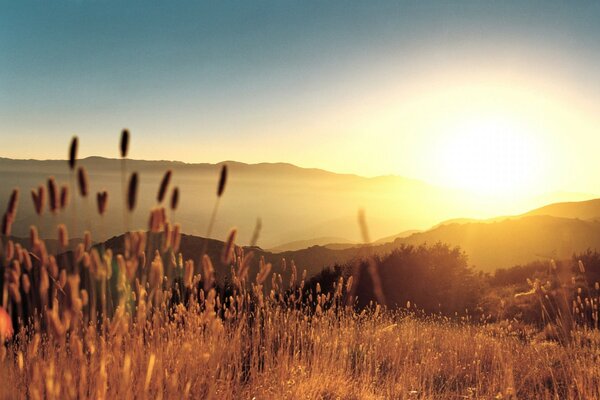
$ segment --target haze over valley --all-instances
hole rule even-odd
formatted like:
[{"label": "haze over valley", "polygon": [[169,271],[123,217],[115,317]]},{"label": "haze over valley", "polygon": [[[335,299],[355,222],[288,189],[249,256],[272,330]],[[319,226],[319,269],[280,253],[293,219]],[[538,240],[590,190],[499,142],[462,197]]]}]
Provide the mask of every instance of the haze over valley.
[{"label": "haze over valley", "polygon": [[[337,262],[346,262],[360,253],[356,250],[363,242],[357,221],[357,209],[366,210],[369,233],[377,253],[385,253],[402,244],[415,245],[440,242],[459,247],[466,252],[470,264],[482,270],[490,271],[540,259],[564,259],[576,252],[600,248],[600,200],[569,203],[557,203],[510,216],[494,216],[484,219],[463,218],[478,207],[476,198],[461,190],[435,187],[419,181],[393,176],[369,178],[314,169],[306,169],[283,163],[246,164],[237,162],[226,162],[231,173],[228,194],[221,205],[211,238],[223,241],[232,225],[238,227],[241,244],[248,245],[259,218],[261,226],[258,246],[273,254],[304,250],[298,261],[311,261],[310,270],[314,273]],[[95,240],[101,241],[129,230],[147,229],[147,214],[143,211],[157,204],[155,194],[165,169],[173,170],[173,185],[179,187],[182,195],[175,217],[182,223],[184,233],[198,237],[205,237],[214,193],[214,183],[220,164],[188,164],[180,162],[127,160],[126,169],[140,174],[140,207],[124,220],[121,190],[121,160],[92,157],[79,161],[89,172],[91,192],[107,189],[110,194],[108,210],[102,218],[95,211],[94,197],[85,200],[76,195],[76,215],[89,215],[89,224],[73,224],[73,212],[61,214],[69,223],[72,237],[82,237],[83,231],[92,227]],[[12,188],[19,187],[23,190],[24,204],[30,203],[29,190],[45,183],[48,176],[54,176],[59,183],[71,183],[71,178],[64,160],[46,161],[0,159],[0,195],[7,199]],[[40,222],[32,207],[25,206],[20,209],[13,235],[26,237],[30,226]],[[53,217],[40,220],[41,235],[54,238]],[[582,194],[557,193],[544,198],[575,200],[587,196]],[[309,249],[314,246],[323,246],[323,249]]]}]

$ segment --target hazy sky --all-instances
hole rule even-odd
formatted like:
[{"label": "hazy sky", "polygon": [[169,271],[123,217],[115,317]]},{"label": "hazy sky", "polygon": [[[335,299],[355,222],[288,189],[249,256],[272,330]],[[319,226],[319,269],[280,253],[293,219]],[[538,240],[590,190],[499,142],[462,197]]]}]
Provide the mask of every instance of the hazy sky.
[{"label": "hazy sky", "polygon": [[560,189],[600,193],[600,2],[536,2],[514,1],[432,2],[188,1],[2,1],[0,16],[0,156],[20,158],[64,158],[71,135],[80,136],[82,155],[116,156],[119,131],[126,126],[132,131],[132,158],[213,162],[231,159],[248,162],[279,161],[364,175],[399,174],[439,184],[490,188],[490,179],[503,186],[542,192]]}]

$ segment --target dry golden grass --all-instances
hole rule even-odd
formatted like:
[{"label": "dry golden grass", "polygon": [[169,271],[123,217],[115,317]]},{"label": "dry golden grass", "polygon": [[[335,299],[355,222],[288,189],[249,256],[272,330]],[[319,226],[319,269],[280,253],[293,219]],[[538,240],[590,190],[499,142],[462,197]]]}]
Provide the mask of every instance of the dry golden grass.
[{"label": "dry golden grass", "polygon": [[498,398],[578,398],[591,399],[600,397],[599,337],[588,332],[569,347],[550,342],[522,341],[505,333],[497,333],[482,327],[439,321],[424,321],[386,311],[357,314],[345,309],[309,316],[304,312],[267,301],[253,316],[243,313],[220,320],[212,310],[201,312],[197,303],[188,308],[179,305],[169,322],[163,309],[141,324],[126,315],[118,316],[103,335],[93,327],[69,338],[39,335],[27,340],[23,332],[8,349],[0,370],[1,380],[12,384],[0,386],[0,397],[5,398],[132,398],[198,398],[231,399],[239,398],[372,399],[403,398],[411,399]]}]

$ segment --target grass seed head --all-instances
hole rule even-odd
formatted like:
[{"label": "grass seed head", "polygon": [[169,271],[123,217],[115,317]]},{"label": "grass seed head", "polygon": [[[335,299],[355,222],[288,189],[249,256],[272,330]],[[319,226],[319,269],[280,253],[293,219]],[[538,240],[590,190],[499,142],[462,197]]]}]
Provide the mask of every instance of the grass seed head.
[{"label": "grass seed head", "polygon": [[5,211],[2,221],[2,234],[5,236],[10,236],[11,232],[12,224],[12,217],[10,213],[6,212]]},{"label": "grass seed head", "polygon": [[217,190],[217,197],[221,197],[225,189],[226,185],[228,172],[227,165],[224,164],[221,169],[220,177]]},{"label": "grass seed head", "polygon": [[9,201],[7,209],[7,212],[11,214],[14,220],[16,217],[19,195],[19,190],[20,189],[16,188],[12,191]]},{"label": "grass seed head", "polygon": [[151,267],[149,281],[151,289],[159,289],[162,282],[163,277],[164,273],[164,268],[162,260],[159,253],[157,252],[154,259],[151,264]]},{"label": "grass seed head", "polygon": [[37,191],[34,189],[31,190],[31,194],[34,205],[34,208],[36,212],[36,214],[41,215],[43,212],[45,201],[45,190],[44,186],[38,186]]},{"label": "grass seed head", "polygon": [[89,191],[88,178],[86,170],[84,167],[79,167],[77,171],[79,192],[82,197],[87,197]]},{"label": "grass seed head", "polygon": [[261,259],[260,269],[258,274],[257,275],[256,281],[258,285],[262,285],[266,280],[272,268],[272,264],[270,263],[264,263],[264,260]]},{"label": "grass seed head", "polygon": [[144,385],[144,389],[146,392],[149,388],[156,358],[154,353],[153,352],[150,356],[146,373],[145,381]]},{"label": "grass seed head", "polygon": [[14,282],[12,282],[7,285],[8,292],[11,299],[14,303],[19,304],[21,303],[21,296],[19,288],[19,284]]},{"label": "grass seed head", "polygon": [[204,254],[202,258],[202,262],[204,279],[204,291],[208,293],[208,290],[212,288],[215,282],[215,271],[212,263],[208,255]]},{"label": "grass seed head", "polygon": [[68,206],[69,198],[69,190],[68,186],[64,185],[61,187],[60,194],[60,209],[63,210]]},{"label": "grass seed head", "polygon": [[226,241],[223,247],[223,250],[221,256],[221,262],[225,265],[231,264],[233,256],[236,236],[237,234],[237,229],[233,228],[230,232]]},{"label": "grass seed head", "polygon": [[31,258],[29,251],[25,250],[23,254],[24,262],[24,266],[27,272],[31,271],[33,266]]},{"label": "grass seed head", "polygon": [[172,192],[170,204],[171,210],[175,211],[177,208],[179,201],[179,188],[177,187],[175,187]]},{"label": "grass seed head", "polygon": [[23,292],[28,295],[31,288],[31,282],[28,274],[23,274],[21,277],[21,287],[23,288]]},{"label": "grass seed head", "polygon": [[14,243],[12,240],[8,240],[5,246],[5,254],[4,256],[7,261],[8,261],[12,260],[15,254],[15,248]]},{"label": "grass seed head", "polygon": [[58,227],[58,241],[60,245],[63,249],[67,248],[68,244],[69,241],[67,228],[65,224],[59,224]]},{"label": "grass seed head", "polygon": [[58,209],[59,203],[58,193],[56,181],[55,181],[54,177],[50,177],[47,182],[48,194],[49,203],[50,211],[55,214]]},{"label": "grass seed head", "polygon": [[244,254],[238,270],[238,276],[241,281],[245,280],[247,276],[250,266],[250,264],[254,256],[254,252],[252,251],[247,252],[249,253]]},{"label": "grass seed head", "polygon": [[178,252],[180,247],[181,241],[181,225],[179,224],[175,224],[173,228],[172,234],[173,238],[172,239],[172,248],[173,252]]},{"label": "grass seed head", "polygon": [[56,280],[58,277],[60,271],[59,270],[58,264],[54,255],[49,255],[48,258],[48,271],[51,277]]},{"label": "grass seed head", "polygon": [[71,141],[70,147],[69,150],[69,159],[68,163],[71,170],[74,170],[76,163],[77,158],[78,142],[78,137],[74,136]]},{"label": "grass seed head", "polygon": [[0,307],[0,344],[3,345],[4,341],[11,338],[14,332],[13,331],[12,321],[9,315],[4,308]]},{"label": "grass seed head", "polygon": [[193,260],[188,260],[185,262],[184,269],[184,277],[183,281],[186,288],[191,289],[193,284],[193,279],[194,265]]},{"label": "grass seed head", "polygon": [[108,192],[106,191],[102,191],[97,193],[97,204],[98,212],[101,216],[105,214],[107,206],[108,198]]},{"label": "grass seed head", "polygon": [[128,189],[127,202],[128,210],[131,212],[135,208],[137,196],[138,188],[138,176],[137,172],[133,172],[131,176],[129,182]]},{"label": "grass seed head", "polygon": [[122,158],[126,158],[128,153],[129,142],[130,136],[128,129],[123,129],[121,134],[120,147],[120,153]]},{"label": "grass seed head", "polygon": [[172,174],[172,170],[167,170],[164,175],[161,181],[157,195],[157,200],[159,204],[162,203],[167,192],[168,187],[171,179]]},{"label": "grass seed head", "polygon": [[30,246],[33,247],[35,246],[39,239],[39,236],[38,231],[36,227],[32,225],[31,227],[30,225]]},{"label": "grass seed head", "polygon": [[92,239],[91,234],[89,231],[85,231],[84,234],[84,238],[83,242],[84,246],[84,250],[87,252],[91,250],[92,244]]}]

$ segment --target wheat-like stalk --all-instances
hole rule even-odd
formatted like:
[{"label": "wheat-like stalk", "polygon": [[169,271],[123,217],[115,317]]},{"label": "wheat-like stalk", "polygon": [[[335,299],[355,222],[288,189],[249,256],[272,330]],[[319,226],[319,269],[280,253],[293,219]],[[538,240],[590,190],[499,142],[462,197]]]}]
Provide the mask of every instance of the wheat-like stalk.
[{"label": "wheat-like stalk", "polygon": [[138,174],[135,172],[131,174],[129,181],[127,195],[127,207],[130,212],[134,210],[136,204],[138,189]]},{"label": "wheat-like stalk", "polygon": [[72,172],[75,168],[77,159],[78,143],[78,137],[74,136],[72,139],[69,149],[68,162],[69,168]]},{"label": "wheat-like stalk", "polygon": [[88,178],[86,170],[84,167],[78,167],[77,173],[78,179],[78,184],[79,192],[82,197],[87,197],[89,191]]},{"label": "wheat-like stalk", "polygon": [[172,174],[172,170],[167,170],[163,176],[162,180],[161,181],[157,195],[157,201],[159,204],[162,203],[165,197],[171,178]]}]

